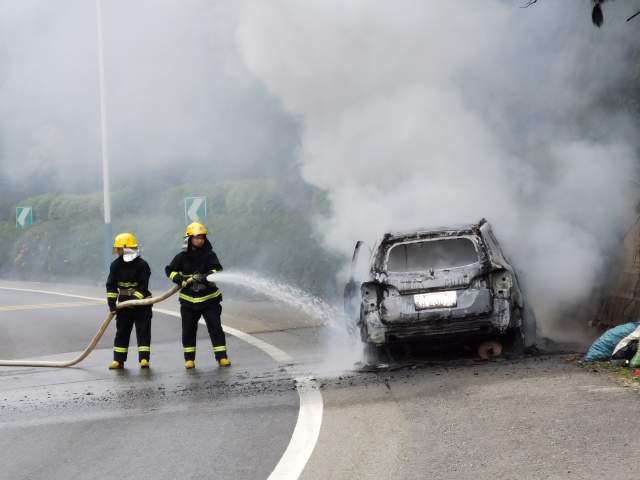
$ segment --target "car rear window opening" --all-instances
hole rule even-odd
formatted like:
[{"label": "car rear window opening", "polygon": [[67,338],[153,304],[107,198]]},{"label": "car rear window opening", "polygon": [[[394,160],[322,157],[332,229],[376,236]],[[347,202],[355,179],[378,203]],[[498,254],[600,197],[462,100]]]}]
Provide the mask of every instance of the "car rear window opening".
[{"label": "car rear window opening", "polygon": [[408,272],[423,271],[431,269],[438,270],[459,267],[472,264],[478,261],[478,256],[473,242],[466,238],[445,239],[397,244],[390,248],[388,255],[387,270],[394,272]]}]

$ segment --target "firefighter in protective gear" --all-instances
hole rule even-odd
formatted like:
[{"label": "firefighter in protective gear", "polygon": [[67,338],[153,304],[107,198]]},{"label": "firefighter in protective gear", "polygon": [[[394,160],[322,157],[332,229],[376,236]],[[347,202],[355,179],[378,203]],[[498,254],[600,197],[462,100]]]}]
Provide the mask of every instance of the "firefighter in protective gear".
[{"label": "firefighter in protective gear", "polygon": [[138,357],[141,368],[148,368],[150,357],[151,327],[152,310],[151,306],[145,306],[126,308],[116,310],[116,302],[146,298],[151,296],[148,286],[151,273],[148,263],[140,257],[138,243],[134,235],[130,233],[121,233],[115,237],[113,245],[113,252],[119,256],[112,262],[106,285],[108,305],[111,312],[117,312],[113,362],[109,365],[109,369],[122,369],[126,360],[132,328],[135,324],[138,347]]},{"label": "firefighter in protective gear", "polygon": [[196,337],[199,317],[203,316],[212,342],[214,355],[218,363],[222,367],[230,366],[226,348],[225,335],[221,325],[222,293],[218,288],[215,283],[207,281],[207,276],[222,270],[222,266],[207,237],[208,231],[203,224],[196,222],[187,226],[185,233],[185,245],[184,250],[176,255],[169,265],[165,267],[165,272],[170,280],[182,287],[179,297],[182,322],[182,338],[185,366],[188,370],[195,367],[196,344]]}]

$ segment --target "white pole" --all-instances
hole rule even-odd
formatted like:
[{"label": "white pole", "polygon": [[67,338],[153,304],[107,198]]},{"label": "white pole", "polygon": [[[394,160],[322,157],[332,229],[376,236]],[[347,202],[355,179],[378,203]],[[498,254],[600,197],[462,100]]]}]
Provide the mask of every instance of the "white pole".
[{"label": "white pole", "polygon": [[103,40],[102,23],[101,0],[96,0],[97,30],[98,41],[99,79],[100,111],[101,135],[102,171],[103,185],[105,233],[104,235],[104,261],[105,269],[108,269],[111,259],[111,239],[112,235],[111,222],[111,209],[110,186],[109,161],[107,120],[105,100],[104,58],[103,53]]}]

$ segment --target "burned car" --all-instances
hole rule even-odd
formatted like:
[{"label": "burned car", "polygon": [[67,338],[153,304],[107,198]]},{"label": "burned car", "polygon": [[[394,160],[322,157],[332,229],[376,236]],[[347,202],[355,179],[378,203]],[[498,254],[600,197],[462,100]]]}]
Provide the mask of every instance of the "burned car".
[{"label": "burned car", "polygon": [[478,345],[489,340],[495,340],[508,347],[513,345],[530,346],[535,342],[535,319],[530,308],[526,306],[515,271],[505,258],[488,222],[484,219],[476,224],[386,234],[377,242],[372,251],[367,273],[359,281],[355,277],[355,267],[363,242],[357,242],[353,258],[352,278],[345,287],[345,311],[355,323],[369,355],[375,354],[381,346],[397,342],[454,339]]}]

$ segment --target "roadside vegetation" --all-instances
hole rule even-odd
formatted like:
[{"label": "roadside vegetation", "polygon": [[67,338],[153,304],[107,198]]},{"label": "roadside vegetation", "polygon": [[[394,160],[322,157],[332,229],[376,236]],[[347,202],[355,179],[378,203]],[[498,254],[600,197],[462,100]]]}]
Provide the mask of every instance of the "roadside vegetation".
[{"label": "roadside vegetation", "polygon": [[609,361],[605,361],[586,363],[576,359],[578,364],[592,372],[601,374],[605,374],[617,382],[640,391],[640,369],[632,368]]},{"label": "roadside vegetation", "polygon": [[[289,282],[316,295],[331,296],[336,293],[335,276],[344,259],[326,252],[322,247],[313,222],[327,212],[328,204],[322,193],[303,185],[287,185],[283,179],[251,179],[178,186],[162,190],[148,188],[141,192],[130,188],[114,192],[112,196],[113,232],[130,231],[136,235],[143,249],[143,255],[150,264],[156,281],[164,277],[164,267],[181,247],[185,221],[183,198],[193,196],[207,196],[207,217],[202,219],[210,231],[210,237],[225,267],[229,269],[258,271],[270,277]],[[25,279],[59,280],[74,284],[80,281],[103,282],[102,254],[103,250],[102,193],[93,193],[85,195],[48,194],[22,199],[16,205],[33,206],[34,225],[19,231],[15,225],[15,207],[7,208],[0,220],[0,240],[5,248],[0,249],[0,274]]]}]

